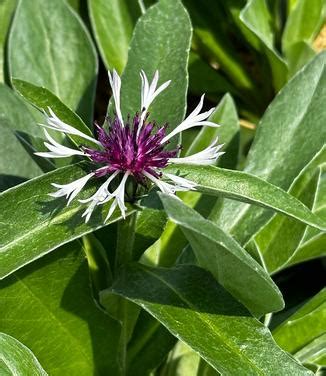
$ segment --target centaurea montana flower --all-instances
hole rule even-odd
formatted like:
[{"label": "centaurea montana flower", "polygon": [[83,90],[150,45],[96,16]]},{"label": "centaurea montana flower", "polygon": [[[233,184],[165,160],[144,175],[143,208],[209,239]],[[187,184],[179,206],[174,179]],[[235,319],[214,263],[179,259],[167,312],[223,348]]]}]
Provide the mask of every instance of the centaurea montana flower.
[{"label": "centaurea montana flower", "polygon": [[[67,206],[78,195],[91,178],[105,178],[104,182],[92,196],[80,202],[89,204],[83,216],[87,222],[97,206],[113,200],[105,220],[106,222],[118,206],[123,217],[125,217],[126,210],[125,201],[125,192],[128,179],[133,179],[135,183],[146,186],[155,184],[165,194],[173,194],[177,191],[191,190],[196,188],[195,183],[183,177],[163,172],[168,164],[186,163],[191,164],[212,164],[223,153],[219,151],[223,145],[218,145],[216,140],[208,147],[202,151],[193,155],[182,158],[177,158],[179,148],[167,151],[166,146],[171,138],[183,131],[196,126],[205,126],[218,127],[219,125],[210,121],[206,120],[215,109],[200,113],[203,106],[204,94],[194,111],[170,133],[166,134],[167,126],[157,127],[154,121],[148,121],[148,110],[155,97],[169,86],[170,80],[157,87],[159,75],[157,70],[150,85],[144,71],[140,73],[142,85],[141,90],[141,113],[136,113],[131,123],[129,115],[126,122],[123,118],[120,106],[120,99],[121,79],[114,69],[112,75],[109,71],[109,79],[112,90],[115,107],[115,115],[113,119],[108,121],[108,130],[96,125],[97,131],[97,139],[87,135],[60,120],[50,108],[45,127],[69,135],[75,135],[90,141],[94,144],[94,148],[82,146],[76,149],[61,145],[50,136],[48,132],[44,129],[46,140],[45,145],[49,151],[35,153],[39,156],[47,158],[60,158],[78,155],[86,157],[99,167],[83,177],[66,185],[51,184],[59,190],[49,194],[53,197],[67,196],[68,201]],[[111,189],[114,178],[119,181],[115,189]]]}]

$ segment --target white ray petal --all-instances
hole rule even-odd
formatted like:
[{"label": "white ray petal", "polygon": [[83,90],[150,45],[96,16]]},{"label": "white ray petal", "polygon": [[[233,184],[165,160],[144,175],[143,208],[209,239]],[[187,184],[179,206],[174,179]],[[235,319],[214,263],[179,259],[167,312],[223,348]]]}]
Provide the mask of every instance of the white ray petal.
[{"label": "white ray petal", "polygon": [[164,90],[168,87],[172,80],[167,81],[157,88],[156,88],[158,83],[159,77],[159,73],[157,69],[155,72],[151,84],[149,84],[147,77],[143,69],[140,74],[142,82],[141,95],[141,111],[140,128],[142,125],[149,107],[155,98]]},{"label": "white ray petal", "polygon": [[169,134],[162,139],[161,143],[164,143],[177,134],[190,128],[197,126],[202,126],[219,127],[220,125],[207,120],[206,119],[213,113],[214,109],[215,108],[213,108],[208,111],[201,113],[199,113],[203,106],[204,94],[201,98],[199,103],[193,112],[181,123]]},{"label": "white ray petal", "polygon": [[[178,187],[177,190],[183,189],[183,188],[187,190],[193,190],[196,188],[197,184],[187,179],[173,174],[165,173],[164,172],[164,176],[165,176],[172,181],[177,184]],[[178,189],[179,188],[181,189]]]},{"label": "white ray petal", "polygon": [[223,144],[219,144],[221,145],[217,145],[218,139],[217,137],[216,139],[213,143],[203,150],[199,152],[192,155],[180,158],[170,158],[169,161],[170,163],[179,164],[185,163],[189,164],[202,165],[208,165],[215,164],[215,163],[219,156],[223,155],[225,153],[223,152],[219,152],[219,150],[225,145]]},{"label": "white ray petal", "polygon": [[[191,189],[190,184],[193,188],[193,183],[188,180],[184,179],[179,177],[177,177],[178,182],[174,181],[174,176],[173,174],[173,178],[168,178],[173,181],[177,184],[171,184],[162,180],[157,178],[149,173],[145,171],[143,171],[143,175],[145,176],[155,184],[162,192],[167,194],[170,195],[174,195],[176,191],[187,191]],[[180,184],[181,180],[184,185]]]},{"label": "white ray petal", "polygon": [[124,202],[125,192],[125,186],[127,179],[130,174],[128,170],[127,172],[125,172],[123,177],[119,185],[113,193],[109,195],[107,199],[104,201],[108,201],[113,198],[115,198],[114,199],[107,216],[105,220],[105,222],[110,218],[116,207],[118,205],[123,218],[125,219],[125,213],[127,209]]},{"label": "white ray petal", "polygon": [[53,183],[51,185],[59,189],[55,192],[49,194],[49,195],[56,198],[64,196],[69,199],[67,203],[67,207],[73,199],[77,196],[86,184],[90,178],[94,177],[94,173],[91,173],[87,175],[70,183],[64,185]]},{"label": "white ray petal", "polygon": [[108,74],[114,100],[116,112],[117,116],[120,121],[122,128],[124,124],[121,111],[120,102],[121,81],[121,79],[115,69],[112,72],[112,76],[109,70]]},{"label": "white ray petal", "polygon": [[48,107],[48,110],[50,114],[50,116],[45,113],[45,115],[47,119],[47,124],[40,124],[41,126],[66,134],[72,134],[88,140],[98,145],[102,145],[99,141],[92,137],[87,135],[73,127],[67,124],[60,120],[50,107]]},{"label": "white ray petal", "polygon": [[44,142],[44,144],[50,152],[35,152],[34,154],[42,157],[49,158],[63,158],[70,157],[74,155],[84,155],[84,152],[64,146],[60,144],[51,137],[48,132],[44,129],[45,136],[46,138],[49,142]]}]

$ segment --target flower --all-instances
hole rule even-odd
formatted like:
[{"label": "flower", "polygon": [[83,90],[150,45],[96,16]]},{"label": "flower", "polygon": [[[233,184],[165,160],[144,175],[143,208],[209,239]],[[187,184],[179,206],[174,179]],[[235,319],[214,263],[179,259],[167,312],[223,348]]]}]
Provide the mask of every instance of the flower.
[{"label": "flower", "polygon": [[[76,155],[88,158],[94,165],[94,170],[90,173],[79,179],[64,185],[52,184],[58,191],[49,194],[53,197],[67,196],[68,201],[67,206],[78,195],[90,179],[95,178],[105,180],[95,193],[87,199],[78,201],[89,204],[83,216],[87,222],[96,207],[112,200],[110,208],[105,220],[106,222],[118,206],[123,218],[126,212],[125,199],[126,186],[129,178],[141,186],[155,185],[164,193],[173,194],[177,191],[190,190],[195,189],[196,184],[186,178],[164,172],[164,168],[169,164],[187,163],[192,164],[212,164],[223,153],[219,151],[223,145],[218,145],[218,139],[201,152],[182,158],[178,158],[179,147],[168,151],[166,147],[172,137],[185,130],[197,126],[205,126],[218,127],[219,125],[210,121],[206,120],[215,109],[200,113],[203,106],[204,94],[201,98],[199,103],[192,113],[174,129],[171,133],[167,134],[167,125],[159,127],[152,121],[148,121],[148,110],[155,97],[169,86],[170,80],[157,87],[159,76],[158,70],[155,74],[150,84],[145,73],[141,70],[141,113],[136,113],[131,121],[129,115],[126,121],[121,114],[120,101],[121,79],[114,69],[111,75],[109,71],[109,79],[112,90],[115,107],[115,115],[113,119],[107,119],[108,129],[96,125],[97,133],[97,139],[87,135],[60,120],[50,108],[47,117],[47,124],[42,124],[43,127],[69,135],[78,136],[92,143],[94,147],[80,146],[77,150],[61,145],[51,137],[49,133],[44,129],[45,136],[47,140],[44,144],[49,151],[35,153],[36,155],[47,158],[62,158]],[[114,180],[116,184],[112,190]]]}]

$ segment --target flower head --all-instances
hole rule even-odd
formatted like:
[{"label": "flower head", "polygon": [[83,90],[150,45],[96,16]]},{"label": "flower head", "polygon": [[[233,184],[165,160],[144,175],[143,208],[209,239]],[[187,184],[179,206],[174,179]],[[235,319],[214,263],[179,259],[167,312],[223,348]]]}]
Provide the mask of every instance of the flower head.
[{"label": "flower head", "polygon": [[[124,218],[126,213],[125,196],[127,181],[133,179],[135,183],[147,187],[155,184],[163,193],[172,194],[178,191],[195,189],[196,184],[183,177],[163,172],[168,164],[174,163],[207,164],[215,163],[216,159],[223,153],[219,151],[222,145],[217,144],[217,139],[207,148],[200,152],[184,158],[178,158],[179,147],[169,151],[166,147],[172,137],[185,130],[197,126],[204,126],[218,127],[219,125],[207,120],[215,108],[200,114],[203,105],[204,95],[192,113],[171,132],[167,135],[167,125],[157,126],[155,122],[148,120],[148,110],[155,97],[169,86],[170,80],[157,87],[159,76],[158,70],[155,74],[150,84],[144,71],[140,73],[142,85],[141,92],[141,110],[131,119],[129,115],[127,119],[123,119],[120,103],[121,80],[115,69],[111,75],[109,71],[109,79],[112,90],[115,107],[115,118],[105,120],[107,127],[96,126],[97,135],[96,139],[87,135],[60,120],[50,108],[45,127],[69,135],[76,135],[92,143],[95,147],[81,146],[77,149],[61,145],[50,136],[44,128],[45,136],[47,140],[44,144],[47,148],[48,152],[35,153],[41,157],[52,158],[70,157],[75,155],[84,156],[93,162],[94,168],[92,172],[79,179],[65,185],[51,184],[59,190],[49,194],[54,197],[66,196],[69,204],[80,192],[91,178],[96,178],[104,181],[92,197],[79,201],[88,205],[83,215],[87,223],[96,206],[111,201],[111,205],[105,221],[109,219],[117,206]],[[114,180],[119,182],[113,185]]]}]

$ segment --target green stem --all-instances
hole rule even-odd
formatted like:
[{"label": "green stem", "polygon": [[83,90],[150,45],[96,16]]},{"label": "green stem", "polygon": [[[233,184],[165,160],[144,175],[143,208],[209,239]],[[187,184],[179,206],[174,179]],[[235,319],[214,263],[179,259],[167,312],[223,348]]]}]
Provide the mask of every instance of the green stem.
[{"label": "green stem", "polygon": [[117,236],[117,241],[115,261],[115,274],[116,274],[120,266],[124,265],[128,263],[133,260],[133,249],[135,234],[135,227],[136,223],[137,213],[130,214],[125,220],[118,221]]},{"label": "green stem", "polygon": [[[117,238],[117,243],[115,259],[115,269],[114,273],[117,275],[119,268],[123,265],[127,264],[133,260],[133,248],[135,236],[135,229],[136,223],[137,213],[133,213],[124,220],[118,221]],[[120,313],[121,331],[120,339],[119,344],[119,357],[121,372],[122,376],[126,375],[126,361],[128,338],[129,340],[128,314],[130,302],[125,299],[121,299],[121,309]]]}]

